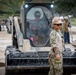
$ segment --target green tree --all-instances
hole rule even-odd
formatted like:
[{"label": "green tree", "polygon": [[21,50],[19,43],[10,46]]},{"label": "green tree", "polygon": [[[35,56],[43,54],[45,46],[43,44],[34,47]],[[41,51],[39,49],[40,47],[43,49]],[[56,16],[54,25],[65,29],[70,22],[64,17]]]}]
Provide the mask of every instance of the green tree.
[{"label": "green tree", "polygon": [[60,14],[69,15],[67,14],[72,14],[73,13],[75,17],[75,15],[76,11],[75,13],[76,6],[76,2],[75,4],[76,0],[55,0],[55,12],[59,12]]},{"label": "green tree", "polygon": [[[45,2],[54,2],[55,4],[55,12],[59,12],[61,14],[66,14],[64,15],[68,14],[72,14],[72,12],[75,16],[76,10],[75,12],[76,6],[76,0],[37,0],[39,1],[37,2],[41,1],[40,2],[44,1],[43,2],[47,1]],[[3,13],[10,14],[15,14],[20,11],[20,7],[24,0],[0,0],[0,13],[1,13],[5,14]],[[30,2],[31,1],[36,2],[38,1],[36,0],[26,0],[24,1],[29,1]]]},{"label": "green tree", "polygon": [[0,0],[0,9],[1,11],[10,12],[13,14],[17,13],[15,12],[18,11],[20,10],[21,3],[22,5],[23,0]]}]

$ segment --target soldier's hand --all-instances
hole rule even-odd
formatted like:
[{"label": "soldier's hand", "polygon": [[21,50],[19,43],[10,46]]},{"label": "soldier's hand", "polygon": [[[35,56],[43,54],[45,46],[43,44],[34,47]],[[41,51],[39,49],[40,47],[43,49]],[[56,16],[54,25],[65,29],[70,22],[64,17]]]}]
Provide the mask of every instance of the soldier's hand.
[{"label": "soldier's hand", "polygon": [[61,58],[60,54],[56,54],[56,60],[60,61]]}]

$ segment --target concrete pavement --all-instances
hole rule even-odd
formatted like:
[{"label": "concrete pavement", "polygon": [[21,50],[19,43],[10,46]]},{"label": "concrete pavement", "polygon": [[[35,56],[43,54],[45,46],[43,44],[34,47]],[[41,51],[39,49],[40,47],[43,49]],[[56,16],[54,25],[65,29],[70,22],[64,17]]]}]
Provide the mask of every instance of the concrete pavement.
[{"label": "concrete pavement", "polygon": [[3,63],[1,62],[5,63],[5,50],[8,45],[12,45],[12,38],[11,34],[8,34],[6,30],[4,31],[3,29],[0,33],[0,63]]}]

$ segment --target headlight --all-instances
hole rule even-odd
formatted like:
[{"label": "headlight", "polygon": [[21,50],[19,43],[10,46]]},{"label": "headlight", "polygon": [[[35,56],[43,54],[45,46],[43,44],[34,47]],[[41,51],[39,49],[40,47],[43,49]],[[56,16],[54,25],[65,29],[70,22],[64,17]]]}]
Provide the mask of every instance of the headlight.
[{"label": "headlight", "polygon": [[52,8],[54,8],[54,5],[52,4],[49,6]]},{"label": "headlight", "polygon": [[7,49],[6,52],[7,55],[10,53]]},{"label": "headlight", "polygon": [[25,8],[28,8],[28,4],[27,5],[26,3]]}]

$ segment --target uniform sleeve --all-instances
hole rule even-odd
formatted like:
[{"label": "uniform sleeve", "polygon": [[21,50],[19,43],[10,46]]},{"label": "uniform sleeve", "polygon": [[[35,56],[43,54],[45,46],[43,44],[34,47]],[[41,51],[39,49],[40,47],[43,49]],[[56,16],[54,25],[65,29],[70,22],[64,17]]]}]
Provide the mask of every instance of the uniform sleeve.
[{"label": "uniform sleeve", "polygon": [[52,49],[55,53],[56,54],[60,54],[60,53],[57,43],[58,45],[58,40],[57,42],[58,38],[57,33],[56,31],[53,31],[50,36],[50,42]]},{"label": "uniform sleeve", "polygon": [[56,47],[56,37],[57,39],[56,31],[52,31],[50,35],[50,43],[51,47]]}]

